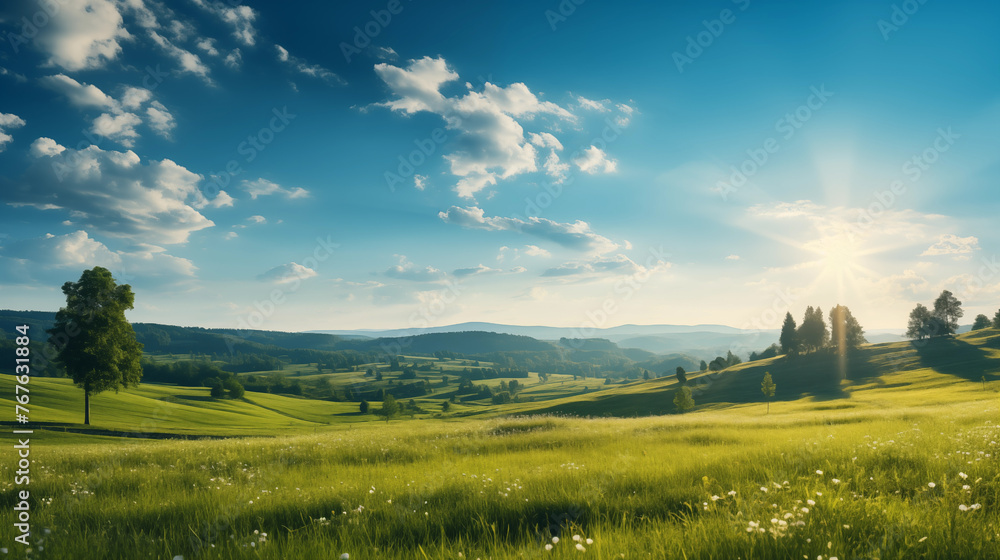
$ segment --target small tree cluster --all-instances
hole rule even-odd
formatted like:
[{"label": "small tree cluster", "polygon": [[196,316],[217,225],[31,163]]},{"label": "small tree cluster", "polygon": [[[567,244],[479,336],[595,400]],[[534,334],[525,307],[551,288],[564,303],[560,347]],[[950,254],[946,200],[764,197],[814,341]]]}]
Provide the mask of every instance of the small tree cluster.
[{"label": "small tree cluster", "polygon": [[944,290],[934,303],[933,311],[919,303],[910,314],[906,336],[910,338],[919,340],[936,337],[952,335],[957,331],[959,319],[965,315],[961,307],[962,303],[949,290]]}]

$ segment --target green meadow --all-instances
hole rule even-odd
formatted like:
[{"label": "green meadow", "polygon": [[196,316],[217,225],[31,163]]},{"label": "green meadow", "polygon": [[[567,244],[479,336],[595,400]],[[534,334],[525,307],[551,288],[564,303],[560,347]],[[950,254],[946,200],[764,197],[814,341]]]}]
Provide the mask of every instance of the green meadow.
[{"label": "green meadow", "polygon": [[[544,384],[532,373],[522,394],[538,398],[504,406],[462,402],[443,414],[440,405],[450,394],[445,386],[415,400],[424,412],[388,421],[359,413],[357,404],[250,392],[241,400],[211,400],[206,389],[149,384],[92,398],[93,430],[227,437],[223,439],[145,439],[60,431],[81,429],[82,393],[65,379],[36,378],[31,381],[33,421],[52,423],[31,436],[31,558],[325,559],[520,558],[911,559],[1000,559],[1000,331],[988,329],[923,345],[900,343],[864,346],[843,362],[832,355],[772,358],[690,376],[697,408],[685,414],[673,414],[674,377],[605,386],[599,380],[553,376]],[[0,465],[5,516],[15,503],[13,452]],[[765,370],[773,375],[778,390],[768,413],[759,387]],[[11,376],[0,376],[1,406],[13,409]],[[285,368],[281,375],[358,377],[358,372],[320,373]],[[13,524],[0,526],[3,543],[13,542]]]}]

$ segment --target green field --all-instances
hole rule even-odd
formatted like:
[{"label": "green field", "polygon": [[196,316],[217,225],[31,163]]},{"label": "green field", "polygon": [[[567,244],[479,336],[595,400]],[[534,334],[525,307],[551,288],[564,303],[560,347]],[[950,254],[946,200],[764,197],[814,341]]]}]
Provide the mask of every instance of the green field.
[{"label": "green field", "polygon": [[[532,374],[524,392],[538,399],[509,405],[458,404],[452,413],[439,413],[445,390],[415,400],[432,412],[386,422],[357,412],[356,404],[248,392],[244,401],[209,400],[208,389],[149,384],[92,399],[94,429],[240,437],[221,440],[145,440],[39,430],[31,437],[32,556],[39,558],[338,558],[347,552],[351,559],[490,558],[839,558],[1000,558],[1000,331],[988,330],[916,347],[904,343],[866,346],[842,365],[834,356],[777,358],[691,376],[698,408],[684,415],[671,414],[674,378],[601,387],[602,380],[553,377],[543,384]],[[31,419],[80,429],[82,394],[65,379],[33,379]],[[7,452],[0,484],[8,516],[15,501],[13,453]],[[772,373],[779,389],[767,415],[759,388],[764,370]],[[0,375],[1,405],[12,410],[12,378]],[[10,521],[0,529],[3,543],[12,543],[15,532]],[[325,373],[347,380],[354,372]]]}]

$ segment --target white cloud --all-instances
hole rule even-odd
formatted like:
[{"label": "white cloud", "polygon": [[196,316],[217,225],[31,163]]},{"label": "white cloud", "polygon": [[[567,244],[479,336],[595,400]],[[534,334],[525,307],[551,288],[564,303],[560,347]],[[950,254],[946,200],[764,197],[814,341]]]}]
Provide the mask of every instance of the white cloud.
[{"label": "white cloud", "polygon": [[0,197],[9,204],[64,211],[77,222],[85,224],[87,228],[113,236],[130,238],[137,242],[173,244],[186,242],[191,233],[213,226],[213,222],[197,211],[212,204],[198,189],[202,177],[168,159],[143,163],[133,151],[105,151],[93,145],[81,150],[63,148],[57,144],[40,139],[33,144],[32,153],[36,159],[13,187],[0,192]]},{"label": "white cloud", "polygon": [[577,165],[580,170],[589,174],[595,174],[600,172],[607,173],[612,173],[616,171],[617,167],[617,161],[609,158],[605,152],[595,146],[591,146],[584,150],[582,155],[573,162]]},{"label": "white cloud", "polygon": [[247,218],[247,221],[253,224],[258,225],[266,224],[267,222],[266,218],[261,215],[254,215]]},{"label": "white cloud", "polygon": [[46,76],[39,79],[41,85],[65,96],[74,107],[85,109],[119,109],[119,103],[92,84],[83,84],[63,74],[58,74],[51,76]]},{"label": "white cloud", "polygon": [[418,174],[414,174],[414,185],[417,190],[425,190],[427,177]]},{"label": "white cloud", "polygon": [[[126,147],[132,147],[139,135],[135,128],[142,123],[142,119],[135,112],[154,97],[149,89],[126,86],[120,100],[116,100],[94,85],[81,83],[63,74],[41,77],[40,84],[61,94],[67,98],[71,105],[81,109],[100,109],[106,111],[94,119],[90,130],[94,133],[116,141]],[[168,138],[175,125],[173,117],[164,105],[154,99],[146,111],[149,126],[160,135]]]},{"label": "white cloud", "polygon": [[309,63],[290,54],[286,49],[276,43],[275,47],[279,61],[284,62],[300,73],[309,76],[322,79],[330,83],[344,83],[341,78],[331,71],[321,66]]},{"label": "white cloud", "polygon": [[232,69],[239,69],[242,64],[242,54],[239,48],[237,48],[232,51],[225,57],[224,62],[226,66]]},{"label": "white cloud", "polygon": [[445,222],[472,229],[481,229],[491,231],[515,231],[549,240],[567,248],[599,254],[609,253],[620,246],[607,238],[592,231],[588,223],[580,220],[573,223],[562,223],[539,217],[528,217],[527,219],[502,217],[485,217],[483,210],[477,207],[462,208],[453,205],[448,211],[439,213],[439,217]]},{"label": "white cloud", "polygon": [[121,105],[127,109],[135,110],[142,106],[142,104],[150,100],[153,96],[153,92],[149,91],[148,89],[128,86],[122,96]]},{"label": "white cloud", "polygon": [[728,255],[730,256],[725,257],[726,260],[735,261],[741,260],[741,256],[734,254]]},{"label": "white cloud", "polygon": [[319,274],[314,270],[294,262],[286,263],[272,268],[258,276],[258,280],[279,284],[287,283],[304,280],[310,278],[315,277]]},{"label": "white cloud", "polygon": [[641,272],[647,272],[646,268],[636,263],[623,254],[618,254],[610,257],[601,257],[588,261],[577,261],[565,263],[559,266],[548,269],[541,276],[546,277],[559,277],[589,275],[597,275],[607,273],[633,274]]},{"label": "white cloud", "polygon": [[459,131],[452,152],[443,156],[449,162],[451,174],[459,178],[454,189],[462,197],[469,198],[498,181],[538,170],[536,144],[561,149],[562,145],[551,133],[534,133],[527,139],[519,119],[529,121],[540,115],[546,115],[558,120],[575,122],[576,116],[557,104],[540,100],[524,83],[514,83],[504,88],[486,81],[481,91],[475,91],[469,83],[464,94],[447,97],[440,92],[443,85],[459,80],[459,75],[450,69],[443,58],[424,58],[409,61],[405,69],[386,63],[375,64],[375,72],[391,90],[393,98],[377,105],[408,114],[429,112],[442,116],[448,129]]},{"label": "white cloud", "polygon": [[7,133],[8,129],[18,128],[25,125],[25,120],[14,114],[7,114],[0,112],[0,152],[4,151],[6,144],[13,140],[12,136]]},{"label": "white cloud", "polygon": [[387,60],[394,61],[398,59],[398,54],[393,48],[389,47],[373,47],[373,52],[376,58],[383,60]]},{"label": "white cloud", "polygon": [[384,273],[387,277],[412,281],[427,282],[437,281],[442,279],[444,275],[441,271],[430,266],[419,268],[407,259],[406,255],[395,255],[399,260],[398,264],[387,269]]},{"label": "white cloud", "polygon": [[607,105],[612,102],[609,100],[597,101],[588,99],[582,96],[577,96],[578,103],[581,108],[601,112],[605,112],[609,111]]},{"label": "white cloud", "polygon": [[175,128],[176,124],[173,116],[164,105],[157,101],[153,101],[146,111],[149,126],[155,131],[165,138],[170,138],[172,130]]},{"label": "white cloud", "polygon": [[210,56],[216,57],[220,56],[220,53],[215,46],[215,42],[216,42],[214,38],[204,38],[196,41],[196,47]]},{"label": "white cloud", "polygon": [[33,157],[54,156],[63,152],[65,148],[49,138],[45,137],[40,137],[33,142],[30,147],[29,152]]},{"label": "white cloud", "polygon": [[218,17],[233,28],[233,35],[238,41],[247,46],[254,46],[256,38],[256,30],[253,23],[257,16],[256,12],[250,6],[240,5],[228,5],[221,2],[209,0],[192,0],[196,5]]},{"label": "white cloud", "polygon": [[523,250],[526,255],[537,257],[541,257],[546,258],[551,257],[551,253],[546,250],[534,245],[526,245]]},{"label": "white cloud", "polygon": [[134,142],[139,136],[138,132],[134,128],[143,122],[138,116],[132,113],[124,112],[115,114],[103,113],[93,121],[91,131],[95,134],[109,138],[116,141],[122,145],[129,148],[134,146]]},{"label": "white cloud", "polygon": [[200,77],[209,85],[214,85],[209,75],[210,71],[208,67],[203,63],[198,55],[176,46],[170,41],[154,31],[150,31],[149,33],[154,42],[163,49],[166,53],[177,61],[182,71],[193,74]]},{"label": "white cloud", "polygon": [[482,264],[476,266],[471,268],[464,268],[455,270],[452,274],[458,278],[462,278],[471,276],[495,274],[503,272],[503,270],[489,267]]},{"label": "white cloud", "polygon": [[297,187],[287,189],[273,182],[259,177],[258,179],[253,181],[243,180],[241,186],[254,200],[260,196],[265,196],[275,194],[280,194],[290,199],[303,198],[309,196],[309,192],[303,188]]},{"label": "white cloud", "polygon": [[4,282],[34,283],[43,282],[56,282],[75,279],[82,269],[98,266],[102,266],[112,271],[119,282],[132,282],[137,280],[147,285],[181,280],[193,277],[197,269],[190,260],[166,254],[163,248],[154,245],[138,244],[129,251],[112,251],[102,243],[90,237],[86,231],[79,230],[72,233],[61,235],[46,234],[42,237],[19,240],[4,246],[0,251],[0,268],[7,269],[0,276]]},{"label": "white cloud", "polygon": [[210,201],[208,205],[213,208],[231,207],[235,204],[235,199],[229,195],[226,191],[220,189],[215,198]]},{"label": "white cloud", "polygon": [[24,15],[30,19],[34,13],[49,13],[49,24],[42,26],[34,40],[36,46],[48,55],[45,66],[58,66],[70,71],[76,71],[103,67],[108,62],[116,59],[122,50],[119,42],[131,37],[124,27],[122,17],[114,3],[108,0],[60,0],[57,5],[58,9],[47,12],[40,11],[36,7]]},{"label": "white cloud", "polygon": [[529,138],[532,144],[541,148],[545,148],[547,147],[559,151],[563,150],[563,146],[559,140],[552,134],[547,132],[542,132],[540,133],[529,133]]},{"label": "white cloud", "polygon": [[224,239],[229,240],[231,240],[239,237],[237,233],[233,231],[229,231],[224,237]]},{"label": "white cloud", "polygon": [[938,242],[933,245],[921,254],[922,256],[961,255],[968,254],[980,249],[978,238],[972,236],[963,238],[952,234],[946,234],[939,237]]}]

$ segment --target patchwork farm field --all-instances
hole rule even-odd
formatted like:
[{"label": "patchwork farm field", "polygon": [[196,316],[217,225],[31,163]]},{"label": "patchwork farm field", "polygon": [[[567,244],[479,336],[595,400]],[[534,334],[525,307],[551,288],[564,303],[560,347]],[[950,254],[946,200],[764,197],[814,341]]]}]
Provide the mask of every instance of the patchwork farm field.
[{"label": "patchwork farm field", "polygon": [[[206,432],[243,429],[256,434],[222,440],[142,440],[42,431],[32,436],[32,556],[39,558],[373,558],[396,559],[433,558],[821,558],[1000,558],[1000,402],[995,386],[926,368],[887,372],[876,380],[844,381],[842,398],[808,396],[771,403],[769,414],[762,403],[709,404],[688,414],[629,418],[586,418],[543,415],[323,423],[322,427],[304,411],[268,412],[259,406],[235,401],[196,412],[180,409],[163,420],[163,429],[185,433],[199,425]],[[176,387],[146,385],[95,404],[99,426],[141,421],[143,391],[179,391]],[[75,398],[75,389],[59,380],[37,380],[36,389]],[[7,505],[15,502],[11,461],[3,461],[2,494]],[[275,409],[306,400],[266,395]],[[0,528],[5,543],[14,538],[11,522]],[[964,338],[986,348],[996,338]]]}]

